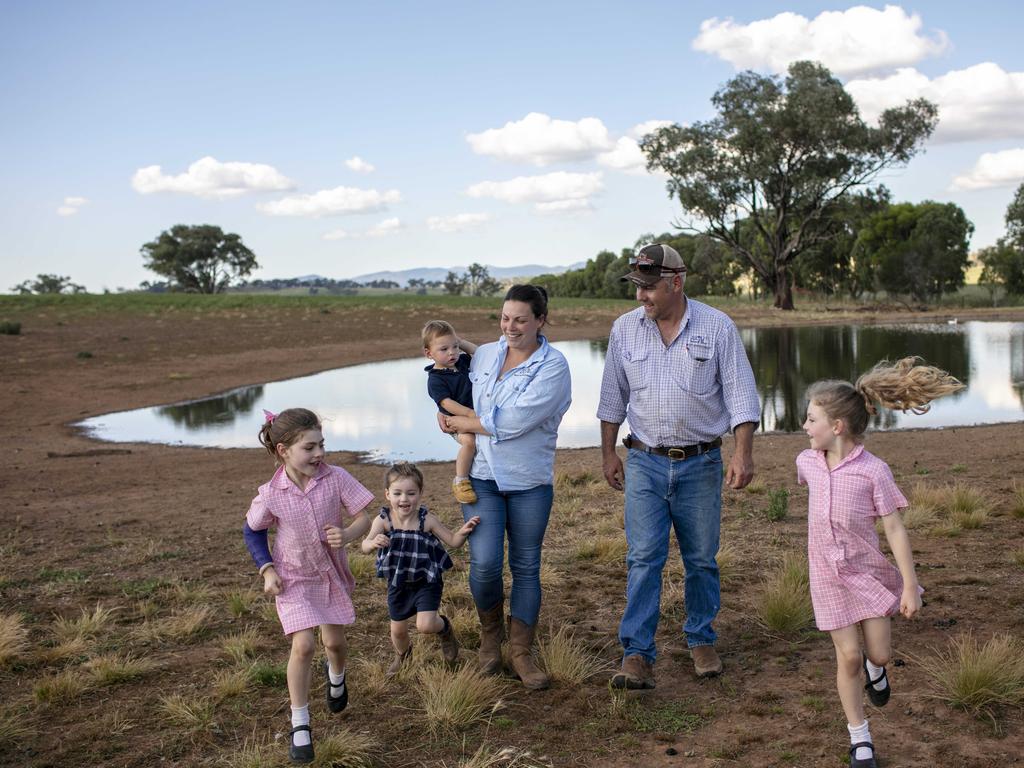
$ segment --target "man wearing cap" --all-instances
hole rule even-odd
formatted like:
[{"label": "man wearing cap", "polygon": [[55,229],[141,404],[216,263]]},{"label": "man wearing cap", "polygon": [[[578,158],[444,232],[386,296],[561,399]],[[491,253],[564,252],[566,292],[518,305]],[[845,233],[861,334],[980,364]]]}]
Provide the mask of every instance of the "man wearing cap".
[{"label": "man wearing cap", "polygon": [[[606,357],[597,416],[601,421],[603,472],[607,481],[615,490],[625,490],[625,530],[628,543],[626,605],[619,631],[624,659],[611,684],[619,688],[653,688],[662,573],[668,554],[670,528],[674,529],[685,570],[686,621],[683,628],[698,677],[719,675],[723,666],[714,646],[716,638],[712,625],[721,604],[717,557],[719,542],[722,474],[721,436],[733,431],[736,444],[724,478],[733,489],[743,488],[753,479],[752,438],[761,413],[752,371],[734,322],[722,312],[686,297],[684,290],[686,267],[677,251],[663,243],[642,247],[630,261],[632,271],[621,278],[635,283],[639,307],[618,318],[613,324]],[[625,469],[614,448],[620,426],[628,417],[630,433],[623,442],[629,448]]]}]

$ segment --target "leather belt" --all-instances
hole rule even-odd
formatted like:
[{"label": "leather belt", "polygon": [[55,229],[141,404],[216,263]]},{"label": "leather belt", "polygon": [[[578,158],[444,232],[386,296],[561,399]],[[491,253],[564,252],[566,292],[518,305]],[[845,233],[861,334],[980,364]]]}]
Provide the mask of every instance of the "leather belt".
[{"label": "leather belt", "polygon": [[673,460],[682,460],[705,453],[720,447],[723,443],[720,437],[710,442],[704,442],[692,445],[676,447],[658,446],[648,446],[631,435],[627,435],[622,442],[629,449],[639,450],[646,453],[666,456]]}]

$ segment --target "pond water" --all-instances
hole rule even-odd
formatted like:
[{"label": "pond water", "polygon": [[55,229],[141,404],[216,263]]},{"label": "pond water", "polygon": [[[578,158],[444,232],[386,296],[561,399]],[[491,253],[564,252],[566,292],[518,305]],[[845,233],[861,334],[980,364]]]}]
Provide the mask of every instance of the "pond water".
[{"label": "pond water", "polygon": [[[761,431],[798,431],[803,418],[805,389],[820,378],[852,379],[878,361],[916,354],[954,374],[969,387],[964,391],[936,402],[926,415],[884,412],[874,419],[873,429],[952,426],[1024,420],[1024,323],[970,322],[952,325],[875,326],[829,326],[745,329],[740,331],[754,370],[762,401]],[[365,452],[371,460],[452,460],[457,450],[453,441],[437,429],[433,404],[426,395],[425,358],[420,357],[341,368],[295,379],[241,388],[217,396],[189,402],[120,412],[91,418],[80,423],[94,438],[122,442],[148,442],[215,447],[256,447],[263,407],[275,411],[294,406],[310,407],[322,416],[328,449]],[[607,340],[554,343],[568,359],[573,379],[573,405],[562,421],[557,445],[564,448],[600,445],[599,426],[595,416]]]}]

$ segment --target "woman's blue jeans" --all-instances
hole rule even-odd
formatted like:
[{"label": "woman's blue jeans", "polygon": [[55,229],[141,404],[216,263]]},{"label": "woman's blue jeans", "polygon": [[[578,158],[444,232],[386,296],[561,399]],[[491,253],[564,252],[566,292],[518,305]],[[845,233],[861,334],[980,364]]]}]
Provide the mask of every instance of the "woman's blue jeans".
[{"label": "woman's blue jeans", "polygon": [[635,450],[629,451],[625,472],[625,529],[628,544],[626,606],[620,626],[619,637],[626,656],[639,654],[652,663],[656,657],[655,636],[659,620],[663,568],[667,559],[670,529],[674,528],[685,571],[684,597],[687,617],[683,627],[689,647],[714,644],[716,635],[711,625],[720,608],[720,584],[716,559],[719,543],[721,508],[722,463],[720,448],[680,461]]},{"label": "woman's blue jeans", "polygon": [[501,492],[494,481],[471,477],[471,482],[479,500],[475,504],[462,506],[464,520],[478,514],[482,519],[469,538],[470,558],[469,584],[476,606],[482,610],[490,610],[503,599],[504,542],[507,534],[509,566],[512,576],[510,611],[512,616],[531,626],[536,624],[541,604],[540,569],[542,545],[553,501],[553,486],[541,485],[525,490]]}]

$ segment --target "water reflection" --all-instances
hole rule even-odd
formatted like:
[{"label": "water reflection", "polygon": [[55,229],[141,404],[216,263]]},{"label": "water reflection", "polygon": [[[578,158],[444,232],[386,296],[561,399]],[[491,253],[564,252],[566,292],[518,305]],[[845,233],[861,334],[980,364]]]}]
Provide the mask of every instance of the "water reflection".
[{"label": "water reflection", "polygon": [[[797,431],[802,423],[806,387],[820,378],[853,379],[877,361],[916,354],[960,377],[969,389],[937,402],[929,413],[919,416],[885,412],[874,418],[873,428],[930,427],[1021,420],[1024,416],[1024,323],[968,323],[960,325],[823,327],[747,329],[740,332],[753,365],[762,400],[761,431]],[[373,459],[453,460],[455,444],[437,430],[432,404],[427,397],[422,357],[338,369],[296,379],[243,388],[197,401],[105,415],[82,422],[97,438],[125,442],[151,442],[222,447],[256,447],[262,407],[275,411],[298,404],[315,409],[323,418],[329,448],[366,452]],[[599,430],[595,415],[607,340],[555,343],[567,358],[573,375],[573,405],[564,418],[557,442],[561,448],[599,445]]]}]

